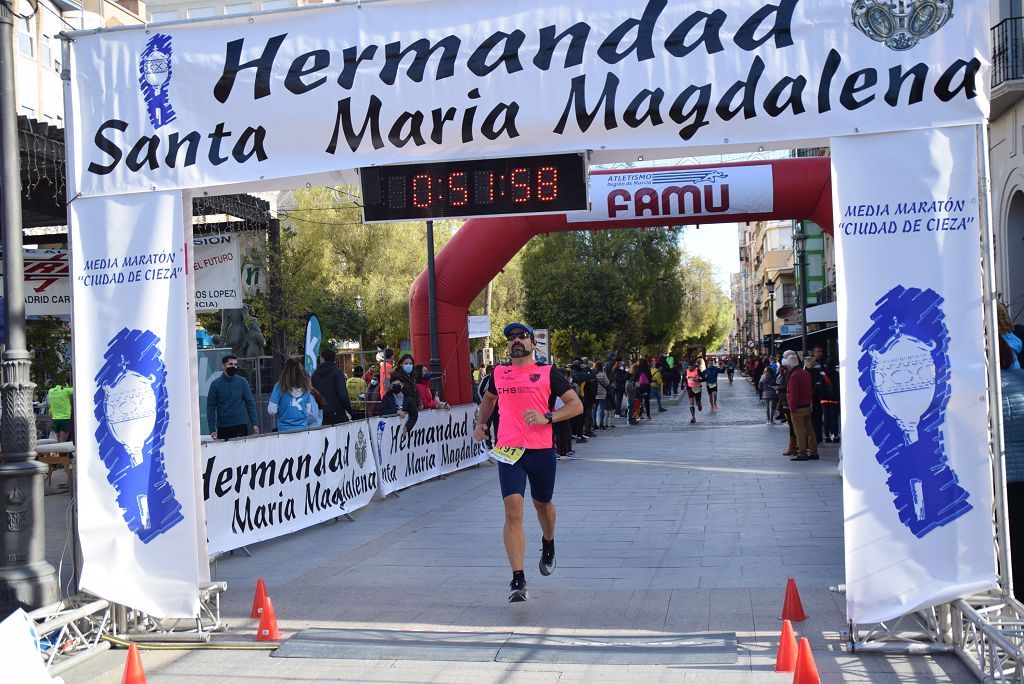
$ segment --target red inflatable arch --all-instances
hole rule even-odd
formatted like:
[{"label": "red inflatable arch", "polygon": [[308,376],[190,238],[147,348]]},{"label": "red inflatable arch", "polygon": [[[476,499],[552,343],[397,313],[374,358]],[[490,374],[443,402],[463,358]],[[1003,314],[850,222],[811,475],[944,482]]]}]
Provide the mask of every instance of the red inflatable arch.
[{"label": "red inflatable arch", "polygon": [[[607,221],[591,223],[568,223],[565,214],[469,219],[436,256],[436,301],[440,359],[444,374],[443,397],[452,405],[471,403],[470,360],[467,321],[468,307],[494,277],[533,236],[554,232],[622,228],[660,227],[680,223],[660,218],[630,221]],[[829,158],[797,158],[738,164],[724,164],[648,169],[629,168],[629,173],[738,166],[772,165],[773,169],[774,212],[757,214],[709,215],[701,218],[699,224],[746,222],[779,219],[809,219],[831,234],[833,222]],[[424,269],[410,289],[410,323],[413,353],[418,362],[426,364],[430,358],[427,275]],[[620,170],[593,173],[624,173]]]}]

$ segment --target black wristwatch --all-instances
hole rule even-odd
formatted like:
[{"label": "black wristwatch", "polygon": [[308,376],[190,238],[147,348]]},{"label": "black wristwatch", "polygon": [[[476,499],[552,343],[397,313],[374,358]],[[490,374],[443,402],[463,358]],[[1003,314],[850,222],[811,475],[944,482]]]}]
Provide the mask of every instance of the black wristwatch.
[{"label": "black wristwatch", "polygon": [[550,412],[544,414],[544,416],[547,420],[548,425],[553,423],[553,414]]}]

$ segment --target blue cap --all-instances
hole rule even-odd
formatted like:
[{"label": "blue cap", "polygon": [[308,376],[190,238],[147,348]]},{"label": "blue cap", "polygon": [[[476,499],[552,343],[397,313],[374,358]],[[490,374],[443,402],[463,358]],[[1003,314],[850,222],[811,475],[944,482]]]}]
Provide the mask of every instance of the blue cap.
[{"label": "blue cap", "polygon": [[507,338],[513,331],[520,330],[527,333],[532,337],[534,336],[534,330],[527,325],[519,322],[513,322],[506,325],[503,330],[503,335]]}]

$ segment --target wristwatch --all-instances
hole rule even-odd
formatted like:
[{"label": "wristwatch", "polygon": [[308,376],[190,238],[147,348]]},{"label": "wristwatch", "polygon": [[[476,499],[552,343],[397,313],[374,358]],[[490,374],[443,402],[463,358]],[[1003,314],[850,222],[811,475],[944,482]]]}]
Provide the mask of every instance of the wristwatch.
[{"label": "wristwatch", "polygon": [[544,414],[544,416],[547,420],[548,425],[553,423],[553,414],[550,412]]}]

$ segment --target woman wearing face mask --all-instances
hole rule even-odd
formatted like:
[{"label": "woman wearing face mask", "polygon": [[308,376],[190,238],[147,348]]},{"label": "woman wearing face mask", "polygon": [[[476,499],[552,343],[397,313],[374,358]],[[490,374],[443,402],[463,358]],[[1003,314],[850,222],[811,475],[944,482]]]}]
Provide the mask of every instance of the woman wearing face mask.
[{"label": "woman wearing face mask", "polygon": [[306,373],[302,359],[293,356],[286,361],[279,382],[274,386],[268,405],[268,413],[277,417],[277,432],[303,430],[317,423],[317,405],[310,392],[311,383],[309,375]]},{"label": "woman wearing face mask", "polygon": [[403,432],[407,434],[416,424],[418,417],[418,403],[416,395],[409,395],[405,393],[403,384],[396,380],[391,383],[390,391],[385,396],[381,403],[381,416],[397,415],[401,418],[409,417],[403,427]]},{"label": "woman wearing face mask", "polygon": [[414,360],[411,354],[405,354],[400,357],[397,365],[395,369],[391,374],[391,383],[400,382],[403,388],[403,394],[416,400],[418,404],[418,408],[423,408],[419,403],[419,397],[416,385]]}]

